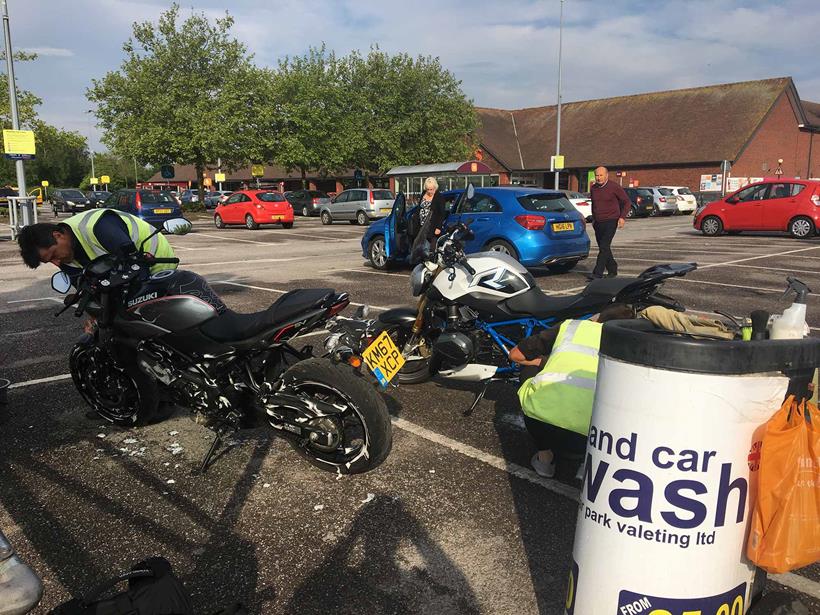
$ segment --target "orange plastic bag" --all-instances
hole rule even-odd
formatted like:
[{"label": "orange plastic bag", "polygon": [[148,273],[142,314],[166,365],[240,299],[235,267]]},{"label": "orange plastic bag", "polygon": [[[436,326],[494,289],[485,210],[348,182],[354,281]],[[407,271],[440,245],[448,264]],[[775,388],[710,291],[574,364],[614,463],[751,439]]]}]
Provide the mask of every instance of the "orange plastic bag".
[{"label": "orange plastic bag", "polygon": [[747,557],[758,566],[772,573],[781,573],[808,565],[820,560],[820,411],[812,404],[804,400],[799,403],[791,395],[766,425],[762,440],[757,496],[751,519],[751,528],[747,545]]}]

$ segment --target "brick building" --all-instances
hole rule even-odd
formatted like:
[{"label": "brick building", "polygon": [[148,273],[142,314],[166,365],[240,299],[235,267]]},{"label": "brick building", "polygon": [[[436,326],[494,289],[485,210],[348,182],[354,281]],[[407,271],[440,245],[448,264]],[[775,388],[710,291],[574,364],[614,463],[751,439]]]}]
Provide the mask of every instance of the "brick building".
[{"label": "brick building", "polygon": [[[561,187],[586,191],[591,171],[598,165],[608,166],[612,177],[625,185],[684,185],[698,191],[702,175],[719,174],[724,159],[732,164],[730,176],[737,181],[774,175],[782,158],[782,175],[792,177],[820,177],[820,104],[801,101],[791,77],[778,78],[562,104],[561,152],[565,157],[565,171],[561,173]],[[480,140],[485,156],[483,161],[500,176],[500,183],[524,183],[547,187],[554,186],[554,175],[550,171],[550,155],[555,152],[556,106],[515,110],[477,108],[481,123]]]}]

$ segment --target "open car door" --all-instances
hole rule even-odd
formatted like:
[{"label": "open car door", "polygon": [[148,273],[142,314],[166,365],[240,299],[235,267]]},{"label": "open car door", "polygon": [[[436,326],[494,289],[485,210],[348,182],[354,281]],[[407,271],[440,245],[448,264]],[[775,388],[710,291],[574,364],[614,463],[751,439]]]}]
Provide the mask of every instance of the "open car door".
[{"label": "open car door", "polygon": [[409,240],[407,236],[406,201],[406,196],[401,192],[396,195],[391,212],[386,220],[385,231],[385,249],[388,259],[394,260],[401,259],[406,256],[409,250]]}]

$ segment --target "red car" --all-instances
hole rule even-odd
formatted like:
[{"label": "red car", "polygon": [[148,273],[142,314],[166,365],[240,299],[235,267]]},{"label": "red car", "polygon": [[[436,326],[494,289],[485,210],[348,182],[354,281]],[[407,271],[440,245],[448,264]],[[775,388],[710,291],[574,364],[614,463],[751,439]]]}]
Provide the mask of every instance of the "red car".
[{"label": "red car", "polygon": [[292,207],[281,193],[268,190],[244,190],[233,193],[227,200],[216,207],[214,215],[214,223],[217,228],[224,228],[228,225],[244,225],[249,229],[258,229],[261,224],[280,224],[285,228],[293,228],[294,215]]},{"label": "red car", "polygon": [[742,231],[784,231],[799,239],[813,237],[820,227],[820,181],[779,178],[767,180],[747,186],[724,198],[700,207],[695,211],[693,225],[705,235],[716,236],[726,232],[732,234]]}]

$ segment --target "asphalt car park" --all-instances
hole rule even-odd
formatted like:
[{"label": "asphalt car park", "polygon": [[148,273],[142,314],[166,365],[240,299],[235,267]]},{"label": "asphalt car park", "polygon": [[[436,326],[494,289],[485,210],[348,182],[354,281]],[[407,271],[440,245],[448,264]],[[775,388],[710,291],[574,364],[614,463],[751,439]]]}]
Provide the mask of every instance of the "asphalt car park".
[{"label": "asphalt car park", "polygon": [[[192,594],[199,613],[239,599],[255,613],[563,613],[565,582],[570,563],[579,491],[570,474],[551,481],[539,477],[528,467],[533,448],[523,426],[514,389],[493,385],[471,418],[460,414],[472,401],[474,387],[438,381],[389,389],[386,400],[394,420],[394,446],[386,462],[372,473],[347,478],[319,471],[262,428],[242,433],[203,477],[189,474],[210,444],[210,432],[181,413],[158,425],[126,430],[85,418],[86,408],[67,375],[67,353],[83,326],[69,312],[54,319],[60,300],[50,288],[51,265],[32,271],[22,266],[14,243],[0,240],[0,376],[13,382],[0,434],[0,525],[21,554],[43,577],[46,590],[40,613],[150,554],[167,556]],[[210,215],[195,216],[193,234],[169,237],[184,266],[205,276],[233,310],[262,310],[285,291],[296,288],[323,287],[348,291],[354,304],[367,303],[375,311],[411,304],[407,267],[376,272],[361,257],[362,228],[346,225],[323,226],[317,218],[296,218],[293,228],[215,229]],[[698,271],[668,282],[663,290],[697,312],[745,315],[757,308],[780,313],[791,301],[780,299],[791,274],[820,292],[820,238],[800,241],[778,234],[705,237],[692,228],[691,216],[629,220],[612,245],[622,275],[634,275],[655,263],[697,261]],[[820,565],[771,578],[768,586],[799,594],[812,613],[820,613]],[[590,258],[565,274],[533,269],[538,284],[548,293],[566,295],[582,290],[596,254],[594,239]],[[808,296],[808,319],[814,335],[820,333],[820,295]],[[321,345],[320,332],[301,339],[298,343]]]}]

